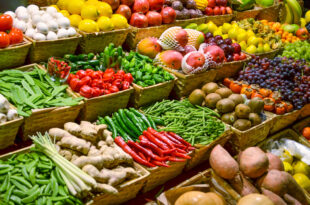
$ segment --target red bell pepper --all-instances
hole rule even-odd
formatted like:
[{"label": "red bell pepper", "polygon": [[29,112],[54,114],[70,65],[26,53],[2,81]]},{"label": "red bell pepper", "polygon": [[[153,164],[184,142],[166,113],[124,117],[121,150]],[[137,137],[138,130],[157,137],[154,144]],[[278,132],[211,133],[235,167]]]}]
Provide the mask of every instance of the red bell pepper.
[{"label": "red bell pepper", "polygon": [[81,87],[82,87],[82,83],[81,83],[80,79],[79,79],[75,77],[76,78],[74,78],[70,80],[70,84],[69,84],[72,90],[76,92],[79,92]]},{"label": "red bell pepper", "polygon": [[118,92],[119,90],[119,88],[117,86],[113,85],[109,88],[109,91],[112,93]]},{"label": "red bell pepper", "polygon": [[124,76],[124,81],[126,81],[130,83],[130,85],[133,81],[134,80],[132,74],[130,73],[126,73]]},{"label": "red bell pepper", "polygon": [[101,72],[97,71],[94,71],[91,75],[90,77],[94,80],[95,79],[102,79],[102,77]]},{"label": "red bell pepper", "polygon": [[87,76],[87,74],[85,70],[79,70],[78,72],[77,70],[76,76],[80,79],[81,79],[86,76]]},{"label": "red bell pepper", "polygon": [[112,83],[112,85],[116,86],[119,90],[121,90],[123,86],[122,84],[122,80],[120,79],[115,79]]},{"label": "red bell pepper", "polygon": [[93,97],[97,97],[101,95],[101,91],[100,88],[96,87],[93,87],[92,90],[93,90],[92,95]]},{"label": "red bell pepper", "polygon": [[92,82],[92,80],[90,76],[86,76],[82,78],[81,81],[82,85],[89,85],[90,86]]},{"label": "red bell pepper", "polygon": [[79,92],[81,96],[88,98],[91,98],[93,95],[93,90],[90,86],[86,85],[83,85],[80,90]]},{"label": "red bell pepper", "polygon": [[130,83],[127,81],[123,81],[122,88],[124,90],[126,90],[130,88]]}]

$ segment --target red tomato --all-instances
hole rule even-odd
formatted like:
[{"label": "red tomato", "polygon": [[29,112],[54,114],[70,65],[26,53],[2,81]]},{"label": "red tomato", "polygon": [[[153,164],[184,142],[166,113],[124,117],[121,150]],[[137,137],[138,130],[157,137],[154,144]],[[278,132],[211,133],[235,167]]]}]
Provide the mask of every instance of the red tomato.
[{"label": "red tomato", "polygon": [[96,87],[95,87],[91,89],[93,89],[93,91],[92,96],[95,97],[102,95],[101,94],[100,88]]},{"label": "red tomato", "polygon": [[16,28],[12,28],[9,34],[10,42],[11,46],[13,44],[17,44],[22,42],[23,40],[23,32],[20,30]]},{"label": "red tomato", "polygon": [[128,81],[124,81],[123,84],[122,90],[126,90],[130,88],[130,83]]},{"label": "red tomato", "polygon": [[134,80],[132,75],[130,74],[132,73],[126,73],[124,76],[124,81],[127,81],[131,84],[133,81]]},{"label": "red tomato", "polygon": [[11,30],[13,25],[13,20],[11,16],[6,14],[2,14],[4,15],[0,15],[0,31],[2,31]]},{"label": "red tomato", "polygon": [[10,43],[10,39],[8,34],[4,32],[0,32],[0,48],[4,48],[8,47]]},{"label": "red tomato", "polygon": [[80,79],[76,78],[72,78],[70,81],[69,86],[70,84],[71,89],[75,91],[75,92],[79,92],[82,85]]},{"label": "red tomato", "polygon": [[118,92],[119,90],[117,86],[113,85],[109,88],[109,91],[112,93]]},{"label": "red tomato", "polygon": [[86,71],[84,70],[79,70],[78,72],[77,70],[76,76],[80,79],[81,79],[87,75]]},{"label": "red tomato", "polygon": [[80,90],[79,92],[81,96],[88,98],[91,98],[93,95],[93,90],[90,86],[86,85],[83,85]]}]

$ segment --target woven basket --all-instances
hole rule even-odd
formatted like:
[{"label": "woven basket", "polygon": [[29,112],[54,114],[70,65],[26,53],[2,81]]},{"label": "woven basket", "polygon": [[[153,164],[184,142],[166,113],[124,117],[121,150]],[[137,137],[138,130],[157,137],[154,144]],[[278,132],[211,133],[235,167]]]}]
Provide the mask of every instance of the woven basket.
[{"label": "woven basket", "polygon": [[193,191],[215,192],[223,196],[225,200],[228,205],[235,205],[241,197],[227,182],[214,173],[213,169],[208,169],[202,172],[201,172],[187,180],[176,186],[161,194],[157,199],[158,204],[165,205],[173,205],[178,197],[184,193],[184,192]]},{"label": "woven basket", "polygon": [[29,5],[30,4],[34,4],[40,7],[43,7],[51,5],[55,4],[53,5],[57,4],[58,0],[27,0],[27,4]]},{"label": "woven basket", "polygon": [[234,19],[235,21],[239,21],[243,19],[252,18],[254,18],[255,19],[259,14],[261,10],[261,8],[257,7],[255,7],[255,8],[251,10],[241,11],[236,11],[234,12],[235,16],[234,14]]},{"label": "woven basket", "polygon": [[133,84],[134,91],[133,95],[131,95],[129,104],[134,107],[136,108],[150,104],[154,102],[162,100],[168,98],[174,86],[176,79],[154,85],[146,87],[143,87],[136,84]]},{"label": "woven basket", "polygon": [[58,57],[62,57],[66,54],[74,54],[81,38],[80,34],[76,36],[56,40],[36,41],[30,38],[28,38],[32,43],[28,57],[28,61],[31,63],[38,62],[46,62],[49,58],[53,56]]},{"label": "woven basket", "polygon": [[208,160],[212,149],[218,144],[224,146],[227,141],[231,138],[232,134],[231,130],[228,127],[225,132],[215,140],[211,143],[207,145],[198,145],[200,144],[195,145],[196,149],[190,154],[191,158],[192,159],[189,159],[187,164],[185,168],[186,171],[191,169],[202,163],[207,160]]},{"label": "woven basket", "polygon": [[277,132],[293,124],[298,118],[301,112],[301,110],[294,110],[294,111],[287,113],[283,115],[276,115],[273,119],[273,126],[270,130],[271,135],[272,134]]},{"label": "woven basket", "polygon": [[175,98],[180,99],[181,97],[188,96],[194,89],[199,88],[204,84],[210,82],[214,81],[214,80],[216,76],[216,72],[214,69],[207,71],[203,73],[195,74],[191,74],[187,75],[182,72],[168,68],[163,68],[177,77],[174,88],[173,87],[172,96]]},{"label": "woven basket", "polygon": [[196,18],[181,20],[177,20],[172,24],[175,26],[177,26],[186,27],[188,24],[195,23],[198,25],[204,23],[206,23],[208,17],[207,16],[203,16],[201,17]]},{"label": "woven basket", "polygon": [[224,63],[223,62],[222,66],[216,69],[216,76],[215,81],[220,81],[226,77],[232,77],[236,75],[241,70],[242,70],[246,63],[247,63],[250,61],[251,57],[248,55],[246,59],[240,61],[236,61]]},{"label": "woven basket", "polygon": [[30,42],[25,38],[24,37],[24,42],[19,44],[13,45],[6,48],[0,49],[0,70],[11,68],[19,66],[24,65],[26,58],[32,43]]},{"label": "woven basket", "polygon": [[143,193],[147,192],[157,187],[158,186],[163,184],[171,179],[172,179],[181,174],[187,162],[188,161],[183,161],[185,162],[170,162],[166,163],[171,167],[161,167],[147,168],[147,169],[150,173],[150,175],[147,180],[143,188]]},{"label": "woven basket", "polygon": [[207,18],[205,22],[206,23],[210,21],[211,21],[217,25],[217,26],[221,26],[222,25],[226,22],[229,22],[234,18],[235,14],[227,14],[225,15],[221,15],[211,16],[207,16]]},{"label": "woven basket", "polygon": [[[279,49],[272,50],[268,52],[264,53],[255,54],[255,55],[260,57],[261,59],[263,58],[267,58],[272,59],[274,58],[283,51],[283,48],[277,48]],[[242,51],[248,55],[252,55],[254,54],[250,54],[244,51]]]},{"label": "woven basket", "polygon": [[275,4],[272,6],[266,8],[262,8],[258,15],[255,17],[259,20],[267,20],[273,22],[277,22],[279,19],[279,15],[281,7],[283,7],[283,6],[282,2]]},{"label": "woven basket", "polygon": [[[95,121],[97,120],[98,116],[105,116],[117,111],[118,110],[122,108],[126,108],[128,104],[131,93],[135,90],[131,87],[129,89],[110,94],[92,98],[89,99],[85,98],[84,101],[84,106],[78,118],[78,120]],[[68,91],[71,96],[80,97],[82,96],[80,94],[73,91],[69,87]]]},{"label": "woven basket", "polygon": [[116,46],[120,46],[125,42],[127,35],[131,30],[131,28],[126,28],[128,29],[111,30],[113,31],[103,32],[88,33],[78,30],[77,28],[78,31],[82,36],[80,43],[78,47],[78,52],[81,53],[88,53],[92,52],[95,53],[102,52],[106,46],[107,46],[111,43],[112,43]]},{"label": "woven basket", "polygon": [[113,205],[120,204],[124,203],[129,200],[135,198],[138,193],[142,188],[148,178],[150,174],[149,172],[140,165],[136,163],[134,163],[134,168],[139,171],[142,175],[141,177],[126,182],[117,187],[119,193],[115,195],[109,194],[101,194],[97,196],[93,199],[93,205]]},{"label": "woven basket", "polygon": [[309,103],[305,105],[301,110],[299,117],[299,119],[302,119],[306,117],[310,116],[310,104]]}]

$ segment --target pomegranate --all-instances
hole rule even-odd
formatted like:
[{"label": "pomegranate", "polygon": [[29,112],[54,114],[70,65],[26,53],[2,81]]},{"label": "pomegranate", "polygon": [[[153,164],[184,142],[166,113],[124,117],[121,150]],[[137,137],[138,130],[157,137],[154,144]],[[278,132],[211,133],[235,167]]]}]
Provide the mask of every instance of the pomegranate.
[{"label": "pomegranate", "polygon": [[176,13],[174,9],[170,7],[164,7],[161,12],[162,17],[163,19],[163,23],[166,24],[173,23],[175,21],[176,17]]},{"label": "pomegranate", "polygon": [[137,46],[137,50],[140,54],[148,56],[153,59],[162,49],[159,43],[158,44],[158,39],[153,37],[149,37],[144,39],[143,39],[139,42]]},{"label": "pomegranate", "polygon": [[148,20],[146,16],[144,14],[140,13],[133,13],[130,20],[130,25],[140,28],[143,28],[148,26]]},{"label": "pomegranate", "polygon": [[215,45],[211,45],[211,46],[204,43],[202,44],[201,45],[199,50],[203,52],[205,54],[209,54],[214,62],[219,63],[223,62],[225,57],[225,52],[224,54],[223,48],[222,50],[219,46]]},{"label": "pomegranate", "polygon": [[194,68],[202,67],[205,63],[205,58],[203,54],[203,53],[196,51],[197,52],[193,51],[195,52],[191,52],[186,60],[187,65],[188,65]]},{"label": "pomegranate", "polygon": [[121,0],[121,4],[127,5],[128,6],[132,6],[134,4],[134,0]]},{"label": "pomegranate", "polygon": [[172,69],[176,69],[177,70],[181,68],[182,61],[183,57],[181,53],[177,51],[173,50],[168,50],[160,53],[156,56],[156,60],[160,62],[164,66],[168,67]]},{"label": "pomegranate", "polygon": [[148,0],[135,0],[133,7],[133,12],[138,12],[147,13],[149,10],[149,4]]},{"label": "pomegranate", "polygon": [[175,34],[175,40],[178,42],[181,47],[184,47],[188,42],[188,33],[185,31],[187,30],[181,29]]},{"label": "pomegranate", "polygon": [[162,8],[164,4],[164,0],[148,0],[150,8],[150,10],[160,11]]},{"label": "pomegranate", "polygon": [[120,3],[120,1],[118,0],[102,0],[102,1],[107,3],[111,6],[113,10],[115,10],[119,7]]},{"label": "pomegranate", "polygon": [[118,9],[117,9],[115,13],[117,14],[121,14],[122,15],[128,20],[130,19],[131,15],[131,8],[130,10],[129,6],[125,5],[120,5]]},{"label": "pomegranate", "polygon": [[146,15],[146,16],[148,20],[148,25],[151,26],[158,26],[162,24],[162,17],[158,12],[154,11],[149,11]]},{"label": "pomegranate", "polygon": [[185,55],[190,52],[195,51],[197,51],[195,47],[191,45],[187,45],[184,47],[184,51],[180,52],[184,55]]}]

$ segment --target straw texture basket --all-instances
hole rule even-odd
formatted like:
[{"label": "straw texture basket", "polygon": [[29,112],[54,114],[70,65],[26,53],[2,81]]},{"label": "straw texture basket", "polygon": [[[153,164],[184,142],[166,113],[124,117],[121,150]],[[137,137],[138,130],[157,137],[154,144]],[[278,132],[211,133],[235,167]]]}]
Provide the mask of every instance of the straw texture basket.
[{"label": "straw texture basket", "polygon": [[224,15],[208,16],[207,15],[206,23],[210,21],[211,21],[217,25],[218,26],[220,26],[224,24],[222,23],[229,22],[234,18],[235,14],[226,14]]},{"label": "straw texture basket", "polygon": [[0,49],[0,70],[11,68],[19,66],[24,65],[27,55],[31,46],[31,42],[30,42],[25,38],[24,37],[24,42],[20,43],[21,44],[12,45],[6,48]]},{"label": "straw texture basket", "polygon": [[177,20],[172,24],[175,26],[177,26],[186,27],[188,24],[195,23],[198,25],[206,22],[208,17],[207,16],[203,16],[201,17],[188,19],[182,20]]},{"label": "straw texture basket", "polygon": [[53,56],[58,57],[62,57],[66,54],[74,54],[76,50],[79,43],[81,37],[80,35],[75,36],[56,40],[36,41],[30,38],[28,38],[32,43],[28,57],[28,61],[31,63],[38,62],[45,62],[49,59],[48,58]]},{"label": "straw texture basket", "polygon": [[234,19],[235,21],[239,21],[243,19],[252,18],[256,18],[256,16],[258,16],[261,10],[261,8],[255,7],[255,8],[251,10],[241,11],[237,11],[233,13],[235,14]]},{"label": "straw texture basket", "polygon": [[190,74],[188,75],[183,73],[176,70],[173,70],[169,68],[163,68],[177,77],[172,93],[173,97],[180,99],[180,98],[188,95],[195,89],[200,87],[205,83],[214,81],[214,80],[216,76],[216,72],[214,69],[206,71],[207,72],[196,74]]},{"label": "straw texture basket", "polygon": [[129,200],[135,198],[138,193],[142,188],[148,178],[150,174],[147,170],[146,170],[140,165],[136,163],[134,163],[134,168],[140,172],[141,176],[140,177],[126,182],[115,188],[117,188],[119,192],[119,193],[115,195],[109,194],[101,194],[97,196],[93,199],[93,205],[114,205],[124,203]]},{"label": "straw texture basket", "polygon": [[136,108],[164,99],[168,98],[174,86],[174,81],[175,83],[176,79],[154,85],[146,87],[143,87],[136,84],[133,84],[134,92],[131,96],[130,99],[130,105],[135,107]]},{"label": "straw texture basket", "polygon": [[300,113],[299,118],[302,119],[306,117],[310,116],[310,104],[309,103],[307,104],[302,108]]},{"label": "straw texture basket", "polygon": [[190,155],[192,158],[188,160],[188,162],[185,168],[186,171],[191,169],[209,159],[210,154],[212,149],[218,144],[224,146],[227,141],[231,138],[232,134],[231,130],[228,127],[224,133],[215,140],[209,144],[207,145],[198,145],[200,144],[195,145],[196,149]]},{"label": "straw texture basket", "polygon": [[283,115],[276,115],[273,119],[273,126],[270,130],[271,135],[272,134],[277,132],[293,124],[298,118],[300,114],[301,110],[294,110],[293,112],[287,113]]},{"label": "straw texture basket", "polygon": [[274,22],[277,22],[279,19],[279,15],[281,7],[283,7],[283,6],[282,2],[278,3],[277,3],[272,6],[266,8],[262,8],[260,12],[259,13],[256,18],[260,20],[266,20]]},{"label": "straw texture basket", "polygon": [[111,30],[113,31],[102,32],[88,33],[81,31],[77,29],[78,31],[82,36],[80,43],[78,47],[78,52],[81,53],[88,53],[92,52],[95,53],[102,52],[106,46],[107,46],[111,43],[112,43],[116,46],[120,46],[125,42],[127,35],[131,30],[131,28],[125,28],[127,29]]},{"label": "straw texture basket", "polygon": [[309,117],[307,118],[306,118],[298,122],[294,125],[293,126],[293,130],[295,131],[300,135],[302,135],[303,128],[308,127],[310,127],[310,117]]},{"label": "straw texture basket", "polygon": [[[274,58],[283,51],[283,48],[277,48],[279,49],[272,50],[268,52],[264,53],[255,54],[253,55],[259,56],[262,60],[262,58],[266,58],[273,59]],[[248,55],[252,55],[254,54],[249,54],[249,53],[242,51]]]},{"label": "straw texture basket", "polygon": [[147,168],[147,169],[150,173],[150,175],[147,180],[143,188],[143,191],[144,193],[149,191],[157,187],[158,186],[163,184],[171,179],[172,179],[181,174],[187,162],[188,161],[183,161],[185,162],[170,162],[166,163],[171,167],[161,167]]},{"label": "straw texture basket", "polygon": [[30,4],[34,4],[40,6],[38,7],[43,7],[55,4],[57,4],[58,0],[27,0],[28,5]]},{"label": "straw texture basket", "polygon": [[[133,92],[135,90],[131,87],[129,89],[106,95],[104,95],[88,99],[86,97],[84,100],[84,105],[79,117],[78,120],[95,121],[96,121],[98,116],[103,116],[108,115],[122,108],[126,108],[128,104],[130,96]],[[80,97],[82,96],[78,93],[76,93],[69,88],[68,91],[71,96]]]}]

